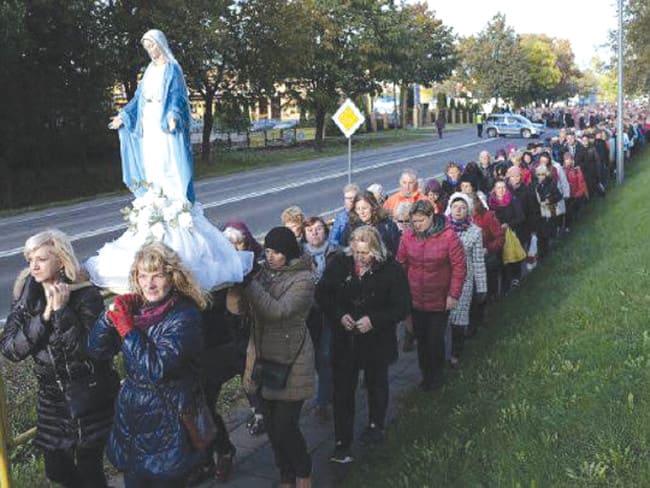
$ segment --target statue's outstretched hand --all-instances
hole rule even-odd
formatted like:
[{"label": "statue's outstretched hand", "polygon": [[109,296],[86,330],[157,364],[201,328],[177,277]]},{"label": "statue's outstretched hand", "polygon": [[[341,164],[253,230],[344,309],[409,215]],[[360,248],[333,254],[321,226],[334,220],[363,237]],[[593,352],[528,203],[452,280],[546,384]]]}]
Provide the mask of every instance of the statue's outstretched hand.
[{"label": "statue's outstretched hand", "polygon": [[123,121],[119,115],[112,117],[110,123],[108,124],[108,128],[114,130],[118,129],[123,125]]},{"label": "statue's outstretched hand", "polygon": [[176,119],[172,118],[170,118],[169,121],[169,130],[170,132],[174,132],[177,126],[177,124]]}]

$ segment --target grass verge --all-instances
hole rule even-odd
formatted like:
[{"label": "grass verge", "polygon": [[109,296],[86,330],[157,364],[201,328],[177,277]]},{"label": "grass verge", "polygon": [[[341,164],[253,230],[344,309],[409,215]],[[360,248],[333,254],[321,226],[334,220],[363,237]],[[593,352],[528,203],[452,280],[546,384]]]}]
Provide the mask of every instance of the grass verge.
[{"label": "grass verge", "polygon": [[650,234],[650,208],[647,193],[650,183],[650,152],[645,152],[628,171],[626,183],[590,206],[581,222],[555,250],[550,258],[526,280],[525,285],[489,310],[487,325],[463,352],[462,369],[449,373],[447,385],[439,392],[429,396],[415,391],[405,397],[384,444],[356,466],[344,486],[401,487],[650,487],[650,246],[645,242]]}]

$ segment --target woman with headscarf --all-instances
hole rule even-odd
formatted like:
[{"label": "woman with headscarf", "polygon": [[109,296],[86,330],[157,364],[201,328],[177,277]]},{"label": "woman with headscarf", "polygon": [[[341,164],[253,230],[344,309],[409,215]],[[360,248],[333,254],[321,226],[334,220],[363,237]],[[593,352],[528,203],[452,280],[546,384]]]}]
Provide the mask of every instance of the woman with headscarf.
[{"label": "woman with headscarf", "polygon": [[146,32],[141,39],[141,43],[151,59],[133,98],[111,121],[110,128],[119,130],[121,148],[124,183],[129,187],[141,182],[149,182],[161,188],[166,196],[176,199],[184,199],[194,202],[193,169],[189,135],[189,127],[191,119],[188,92],[182,69],[172,53],[164,33],[159,30],[153,29]]},{"label": "woman with headscarf", "polygon": [[460,354],[463,348],[464,339],[467,334],[470,321],[470,308],[473,302],[484,303],[487,293],[487,280],[484,256],[484,252],[481,229],[473,223],[471,218],[473,207],[472,197],[464,193],[458,192],[451,195],[446,213],[449,224],[461,241],[465,252],[466,273],[461,295],[457,305],[450,313],[449,322],[451,328],[450,361],[453,366],[457,365]]},{"label": "woman with headscarf", "polygon": [[31,357],[38,385],[36,446],[43,451],[46,478],[67,488],[108,488],[103,468],[103,452],[112,423],[113,405],[119,386],[119,379],[108,360],[95,360],[88,356],[86,342],[91,329],[104,307],[99,291],[87,281],[87,276],[79,264],[67,236],[58,230],[47,230],[31,237],[25,242],[24,255],[30,267],[19,274],[16,281],[11,309],[3,332],[0,336],[0,352],[13,363]]},{"label": "woman with headscarf", "polygon": [[444,213],[443,198],[442,193],[443,193],[442,186],[439,180],[435,178],[431,178],[426,182],[424,194],[427,198],[432,204],[434,208],[434,211],[436,214],[440,214]]}]

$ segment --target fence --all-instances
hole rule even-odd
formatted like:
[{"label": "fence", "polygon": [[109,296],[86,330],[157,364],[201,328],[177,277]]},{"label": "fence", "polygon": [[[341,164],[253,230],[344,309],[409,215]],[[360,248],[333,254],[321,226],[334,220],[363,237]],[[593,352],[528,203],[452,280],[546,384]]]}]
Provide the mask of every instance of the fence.
[{"label": "fence", "polygon": [[14,438],[12,437],[11,428],[9,422],[6,397],[6,390],[4,380],[0,373],[0,488],[11,488],[11,484],[9,454],[9,450],[17,446],[24,444],[34,437],[36,433],[36,426]]}]

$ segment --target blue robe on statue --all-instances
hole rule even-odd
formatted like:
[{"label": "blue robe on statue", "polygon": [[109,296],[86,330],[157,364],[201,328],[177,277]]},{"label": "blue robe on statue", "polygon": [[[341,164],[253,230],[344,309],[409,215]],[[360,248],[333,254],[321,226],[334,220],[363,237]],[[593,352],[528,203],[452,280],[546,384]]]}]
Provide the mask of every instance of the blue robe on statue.
[{"label": "blue robe on statue", "polygon": [[253,253],[237,251],[218,229],[211,224],[204,215],[200,203],[195,201],[193,182],[193,166],[190,142],[190,109],[187,89],[181,68],[170,51],[163,33],[152,29],[142,39],[155,42],[164,54],[164,62],[150,62],[133,98],[119,114],[123,124],[119,131],[121,149],[123,180],[136,197],[128,214],[129,229],[117,239],[105,245],[85,263],[91,279],[97,286],[121,293],[129,291],[129,273],[135,254],[144,244],[153,240],[162,241],[176,251],[201,287],[207,290],[241,281],[252,267]]},{"label": "blue robe on statue", "polygon": [[[193,203],[195,199],[193,184],[193,166],[190,143],[190,112],[187,91],[181,67],[177,63],[167,62],[164,67],[162,90],[162,111],[160,119],[160,127],[163,132],[169,134],[172,140],[170,144],[172,151],[170,155],[177,163],[177,168],[180,178],[179,183],[184,190],[187,200]],[[132,99],[119,114],[123,122],[123,126],[119,130],[122,163],[123,181],[133,192],[137,196],[142,196],[147,188],[138,185],[144,182],[156,183],[147,179],[143,145],[143,112],[148,102],[145,97],[143,89],[149,70],[154,69],[153,62],[148,68]],[[174,119],[176,123],[175,130],[169,130],[169,119]]]}]

